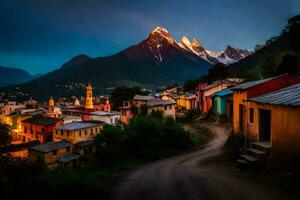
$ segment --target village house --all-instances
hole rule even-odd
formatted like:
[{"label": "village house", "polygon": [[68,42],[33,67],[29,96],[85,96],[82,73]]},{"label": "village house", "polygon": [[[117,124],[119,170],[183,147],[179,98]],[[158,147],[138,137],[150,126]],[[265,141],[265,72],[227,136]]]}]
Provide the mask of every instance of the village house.
[{"label": "village house", "polygon": [[224,89],[212,95],[213,109],[214,114],[218,116],[226,116],[227,119],[231,120],[233,113],[233,108],[232,97],[233,91],[229,89]]},{"label": "village house", "polygon": [[39,143],[44,143],[51,142],[53,139],[53,128],[57,126],[63,125],[63,121],[60,119],[50,117],[46,117],[41,115],[37,115],[27,119],[26,119],[21,122],[23,130],[23,133],[20,134],[21,140],[24,142],[32,141],[33,140],[37,140],[41,142]]},{"label": "village house", "polygon": [[168,100],[156,99],[152,99],[147,102],[148,110],[148,114],[150,114],[154,111],[160,111],[162,112],[164,117],[172,117],[174,120],[176,117],[176,109],[175,107],[176,103]]},{"label": "village house", "polygon": [[35,146],[28,149],[28,160],[30,163],[39,162],[39,161],[43,163],[48,169],[54,169],[59,166],[66,167],[76,167],[80,164],[79,163],[80,154],[72,153],[74,148],[73,144],[65,140],[62,140],[58,142],[50,142],[40,145]]},{"label": "village house", "polygon": [[184,111],[192,110],[196,109],[196,95],[191,93],[187,93],[183,95],[180,95],[176,102],[177,104],[178,111],[179,110],[186,110]]},{"label": "village house", "polygon": [[246,135],[248,130],[248,126],[252,126],[248,122],[251,115],[252,119],[253,113],[253,109],[248,108],[248,99],[260,96],[289,86],[295,84],[300,83],[300,78],[299,78],[286,74],[278,76],[261,80],[244,83],[231,88],[233,91],[233,130],[236,134],[240,133]]},{"label": "village house", "polygon": [[120,121],[123,123],[128,124],[130,120],[133,116],[133,114],[131,111],[132,106],[134,105],[137,109],[138,113],[141,113],[141,109],[142,105],[146,105],[148,110],[146,111],[150,114],[153,111],[162,111],[163,115],[166,116],[174,117],[175,119],[176,109],[176,103],[168,100],[164,100],[157,98],[152,97],[154,96],[149,96],[135,95],[132,101],[124,101],[122,107],[120,107]]},{"label": "village house", "polygon": [[97,112],[92,112],[91,115],[91,120],[102,121],[106,123],[107,124],[113,125],[119,122],[120,118],[120,112],[114,111],[107,112],[105,111],[95,111]]},{"label": "village house", "polygon": [[78,159],[81,157],[89,157],[93,155],[96,151],[96,147],[93,141],[93,138],[102,131],[104,123],[99,121],[83,121],[79,122],[73,122],[56,127],[53,129],[54,142],[51,142],[33,147],[29,149],[28,153],[28,157],[29,161],[33,162],[39,159],[43,161],[46,167],[51,169],[55,168],[59,166],[66,167],[72,167],[72,168],[80,166],[83,163]]},{"label": "village house", "polygon": [[211,109],[212,105],[212,98],[211,98],[213,94],[229,87],[235,84],[235,83],[225,80],[221,81],[216,81],[209,85],[205,84],[207,83],[202,83],[198,85],[195,92],[196,96],[196,104],[198,108],[199,111],[202,112],[206,113],[207,112]]},{"label": "village house", "polygon": [[[300,158],[300,148],[299,144],[300,140],[300,96],[300,84],[296,84],[261,96],[251,98],[247,100],[247,108],[249,111],[249,115],[246,122],[247,124],[246,136],[250,142],[256,142],[255,145],[259,145],[267,148],[270,156],[267,163],[267,167],[271,168],[291,166],[295,166],[295,161]],[[257,150],[255,152],[261,156],[264,152]],[[254,150],[250,149],[248,150],[252,151]]]},{"label": "village house", "polygon": [[93,137],[101,132],[103,128],[104,122],[98,121],[81,121],[79,122],[72,122],[68,124],[65,124],[61,126],[58,126],[53,129],[53,133],[54,141],[66,140],[74,144],[83,141],[85,141],[93,139]]}]

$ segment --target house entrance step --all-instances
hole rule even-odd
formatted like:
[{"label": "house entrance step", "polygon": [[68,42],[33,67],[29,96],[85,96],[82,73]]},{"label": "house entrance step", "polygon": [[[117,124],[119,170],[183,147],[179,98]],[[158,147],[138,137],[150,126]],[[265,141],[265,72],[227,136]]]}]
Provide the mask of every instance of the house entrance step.
[{"label": "house entrance step", "polygon": [[245,165],[249,164],[249,162],[245,160],[241,159],[238,159],[236,160],[238,164]]},{"label": "house entrance step", "polygon": [[252,143],[253,146],[258,147],[265,149],[270,149],[271,147],[271,142],[255,142],[257,143]]},{"label": "house entrance step", "polygon": [[246,148],[247,151],[254,154],[258,155],[262,155],[267,154],[265,153],[267,152],[263,151],[257,149],[251,148]]},{"label": "house entrance step", "polygon": [[242,158],[249,162],[254,163],[252,162],[257,162],[258,160],[258,159],[248,155],[241,155]]}]

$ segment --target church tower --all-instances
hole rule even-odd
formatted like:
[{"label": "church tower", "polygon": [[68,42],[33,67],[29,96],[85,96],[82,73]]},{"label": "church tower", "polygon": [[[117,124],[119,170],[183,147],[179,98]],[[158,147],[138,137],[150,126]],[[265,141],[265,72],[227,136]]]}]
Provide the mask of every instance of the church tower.
[{"label": "church tower", "polygon": [[50,97],[49,103],[48,104],[48,108],[49,112],[53,112],[54,110],[54,101],[53,97]]},{"label": "church tower", "polygon": [[92,87],[90,83],[88,83],[88,86],[86,88],[86,96],[85,109],[93,109],[93,98],[92,91]]}]

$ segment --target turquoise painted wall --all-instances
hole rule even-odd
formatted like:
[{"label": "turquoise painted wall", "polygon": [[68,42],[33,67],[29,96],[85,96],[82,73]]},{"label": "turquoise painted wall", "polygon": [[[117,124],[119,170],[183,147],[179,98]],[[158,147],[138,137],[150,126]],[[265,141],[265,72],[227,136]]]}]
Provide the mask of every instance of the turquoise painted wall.
[{"label": "turquoise painted wall", "polygon": [[227,100],[226,96],[224,97],[225,96],[221,97],[217,96],[218,97],[214,97],[213,100],[213,105],[214,113],[218,115],[221,115],[226,114],[226,98]]}]

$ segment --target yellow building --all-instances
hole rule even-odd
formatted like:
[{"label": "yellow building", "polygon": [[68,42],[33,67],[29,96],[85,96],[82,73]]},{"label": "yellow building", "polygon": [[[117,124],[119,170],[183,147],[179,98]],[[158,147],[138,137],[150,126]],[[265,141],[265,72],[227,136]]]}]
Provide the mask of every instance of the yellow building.
[{"label": "yellow building", "polygon": [[79,164],[78,160],[80,156],[81,155],[72,153],[73,149],[73,144],[65,140],[62,140],[58,142],[50,142],[40,145],[32,147],[28,149],[28,160],[30,163],[37,162],[41,161],[48,169],[53,169],[59,166],[67,166],[73,167]]},{"label": "yellow building", "polygon": [[298,158],[300,158],[300,103],[300,84],[296,84],[268,94],[252,98],[248,100],[247,107],[249,114],[247,117],[246,125],[247,129],[246,131],[247,137],[252,139],[252,141],[268,144],[270,145],[271,149],[269,161],[269,167],[288,165],[292,166]]},{"label": "yellow building", "polygon": [[63,139],[68,141],[74,144],[80,142],[89,140],[93,139],[93,137],[101,132],[103,128],[104,123],[99,121],[91,121],[93,122],[85,121],[79,121],[77,122],[73,122],[59,126],[54,128],[53,133],[54,141],[59,141]]},{"label": "yellow building", "polygon": [[177,102],[177,106],[179,110],[187,110],[185,111],[196,109],[196,95],[189,93],[182,95],[178,97],[176,104]]}]

